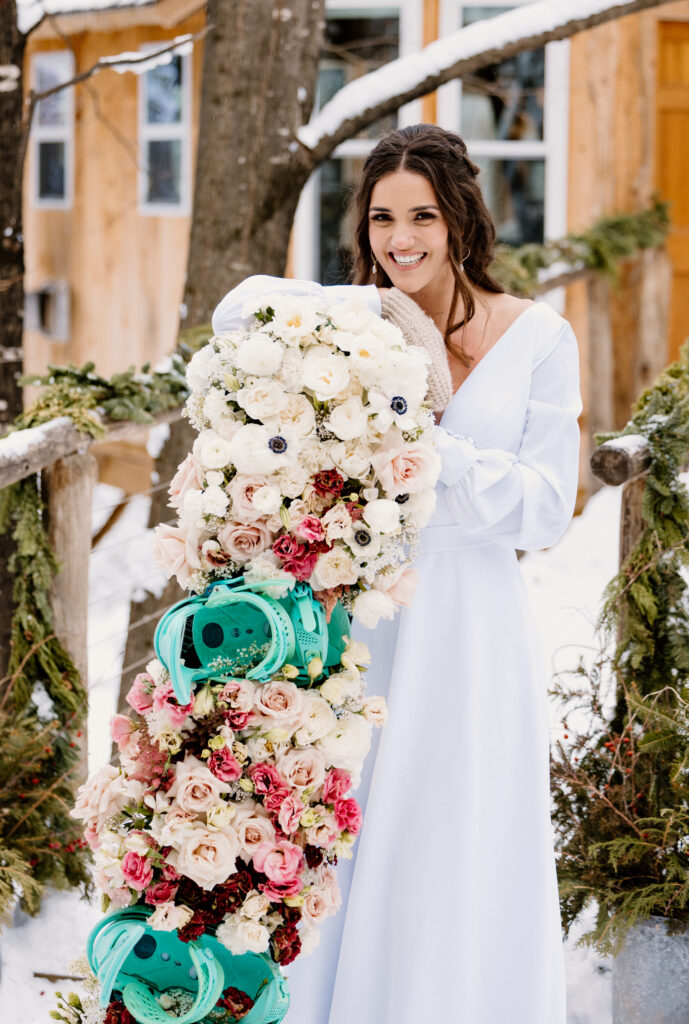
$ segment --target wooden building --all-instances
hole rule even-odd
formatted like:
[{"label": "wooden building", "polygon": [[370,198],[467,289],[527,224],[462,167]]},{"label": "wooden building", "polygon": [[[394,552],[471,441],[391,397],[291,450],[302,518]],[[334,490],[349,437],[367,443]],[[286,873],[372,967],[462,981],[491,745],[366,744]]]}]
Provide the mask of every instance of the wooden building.
[{"label": "wooden building", "polygon": [[[650,251],[624,267],[619,288],[602,281],[578,282],[551,298],[572,321],[581,343],[585,434],[624,423],[631,400],[669,359],[689,332],[689,304],[683,296],[689,271],[689,190],[684,185],[689,129],[689,0],[679,0],[630,16],[487,69],[463,83],[454,82],[399,111],[398,125],[431,120],[462,133],[482,171],[484,189],[503,240],[517,244],[584,229],[604,214],[648,208],[656,191],[671,202],[673,227],[666,255]],[[52,363],[93,361],[103,374],[162,358],[174,344],[186,262],[203,43],[199,40],[184,55],[141,75],[108,70],[44,103],[37,112],[26,169],[25,220],[27,275],[26,369],[33,373]],[[140,51],[203,29],[204,12],[198,0],[153,0],[136,3],[68,0],[51,3],[56,14],[30,33],[25,78],[40,89],[88,67],[104,56]],[[318,88],[324,101],[352,77],[470,23],[531,0],[328,0],[328,29]],[[376,138],[375,130],[347,142],[312,177],[302,197],[294,228],[290,273],[329,282],[342,274],[343,196]],[[668,330],[667,294],[672,293]]]}]

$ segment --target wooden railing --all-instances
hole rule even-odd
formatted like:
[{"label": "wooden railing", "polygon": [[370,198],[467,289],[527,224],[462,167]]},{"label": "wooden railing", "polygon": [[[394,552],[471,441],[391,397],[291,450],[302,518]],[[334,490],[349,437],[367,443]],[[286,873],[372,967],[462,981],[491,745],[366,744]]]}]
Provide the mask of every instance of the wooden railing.
[{"label": "wooden railing", "polygon": [[646,439],[639,435],[627,435],[601,444],[593,453],[591,459],[591,468],[595,477],[606,484],[616,486],[623,485],[620,521],[619,554],[619,562],[621,566],[641,535],[643,527],[642,508],[643,494],[646,482],[645,475],[649,467],[651,458]]},{"label": "wooden railing", "polygon": [[[96,440],[79,432],[69,418],[63,417],[37,427],[15,432],[0,440],[0,489],[40,471],[49,540],[61,568],[54,580],[50,595],[55,632],[64,644],[86,685],[88,678],[87,638],[88,614],[88,572],[92,543],[91,526],[94,488],[97,482],[97,463],[90,449]],[[150,425],[131,422],[104,421],[108,441],[121,441],[137,436],[150,426],[174,422],[180,418],[182,412],[178,409],[158,414]]]}]

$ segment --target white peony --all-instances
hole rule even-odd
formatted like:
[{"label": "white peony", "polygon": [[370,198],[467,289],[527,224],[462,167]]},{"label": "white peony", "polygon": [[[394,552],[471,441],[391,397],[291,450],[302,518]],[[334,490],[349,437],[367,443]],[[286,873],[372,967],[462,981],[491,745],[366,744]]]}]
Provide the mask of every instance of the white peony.
[{"label": "white peony", "polygon": [[363,511],[363,520],[375,531],[385,534],[398,532],[400,523],[400,507],[395,501],[388,499],[377,499],[367,503]]},{"label": "white peony", "polygon": [[284,347],[260,332],[255,332],[240,344],[236,352],[235,358],[237,367],[245,373],[253,375],[271,377],[275,375],[279,368],[283,357]]},{"label": "white peony", "polygon": [[369,387],[385,378],[389,374],[390,367],[386,343],[370,332],[356,337],[350,348],[349,357],[356,368],[358,376],[365,387]]},{"label": "white peony", "polygon": [[298,392],[302,389],[303,383],[303,356],[299,350],[291,349],[287,349],[283,356],[282,363],[277,378],[279,381],[288,392]]},{"label": "white peony", "polygon": [[324,737],[316,742],[316,746],[324,755],[327,765],[349,771],[357,778],[360,774],[362,763],[371,745],[372,725],[363,717],[357,713],[348,717],[340,719],[334,729]]},{"label": "white peony", "polygon": [[358,594],[354,600],[352,608],[354,618],[361,623],[364,627],[372,629],[376,627],[380,619],[393,619],[395,614],[396,606],[392,598],[380,591],[373,589]]},{"label": "white peony", "polygon": [[347,584],[351,585],[357,583],[357,577],[354,567],[354,561],[342,546],[335,546],[328,551],[319,555],[310,579],[311,586],[315,590],[324,590]]},{"label": "white peony", "polygon": [[261,380],[239,390],[236,396],[236,401],[252,419],[265,421],[280,415],[287,402],[287,396],[281,385],[277,381],[271,379],[267,380]]},{"label": "white peony", "polygon": [[217,363],[216,352],[212,342],[205,345],[193,354],[186,368],[186,379],[190,390],[204,390],[217,370]]},{"label": "white peony", "polygon": [[305,357],[303,367],[303,386],[314,393],[318,400],[326,402],[334,398],[346,388],[349,382],[349,372],[348,361],[344,356],[316,351],[312,351]]},{"label": "white peony", "polygon": [[305,395],[297,394],[288,394],[280,415],[280,425],[301,438],[306,437],[315,430],[316,423],[315,414],[312,403]]},{"label": "white peony", "polygon": [[326,422],[326,426],[342,441],[352,440],[361,436],[366,428],[368,416],[368,412],[362,403],[360,397],[353,397],[332,409],[329,418]]}]

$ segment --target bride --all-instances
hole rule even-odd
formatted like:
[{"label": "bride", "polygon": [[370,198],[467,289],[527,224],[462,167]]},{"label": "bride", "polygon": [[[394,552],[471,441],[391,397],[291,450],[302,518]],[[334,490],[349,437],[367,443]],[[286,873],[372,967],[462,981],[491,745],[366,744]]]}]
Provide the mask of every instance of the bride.
[{"label": "bride", "polygon": [[[291,1006],[286,1020],[299,1024],[418,1024],[440,1019],[465,1024],[565,1024],[564,975],[549,803],[546,683],[515,552],[554,545],[570,522],[577,489],[579,392],[577,347],[570,325],[548,306],[508,296],[489,273],[496,233],[476,180],[478,172],[459,136],[435,126],[421,125],[391,132],[369,154],[355,198],[355,279],[370,305],[400,327],[410,343],[424,345],[431,355],[429,395],[438,420],[437,443],[443,461],[436,507],[417,556],[418,585],[412,604],[395,620],[362,637],[371,648],[370,690],[388,696],[389,719],[357,794],[366,816],[354,859],[338,867],[343,906],[323,927],[321,946],[290,968]],[[295,293],[317,293],[320,285],[251,277],[226,297],[213,315],[215,332],[238,326],[246,298],[282,287]]]}]

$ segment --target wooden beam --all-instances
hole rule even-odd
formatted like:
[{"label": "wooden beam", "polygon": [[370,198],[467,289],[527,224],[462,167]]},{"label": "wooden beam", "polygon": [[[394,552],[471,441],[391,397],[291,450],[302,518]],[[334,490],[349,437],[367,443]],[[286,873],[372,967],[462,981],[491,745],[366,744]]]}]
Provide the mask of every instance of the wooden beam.
[{"label": "wooden beam", "polygon": [[640,435],[627,435],[601,444],[593,453],[591,459],[591,466],[593,474],[604,483],[615,486],[632,481],[643,474],[649,467],[651,458],[646,439]]},{"label": "wooden beam", "polygon": [[[439,0],[424,0],[423,11],[423,46],[425,47],[439,38]],[[437,94],[435,91],[422,97],[422,122],[430,124],[437,124]]]}]

